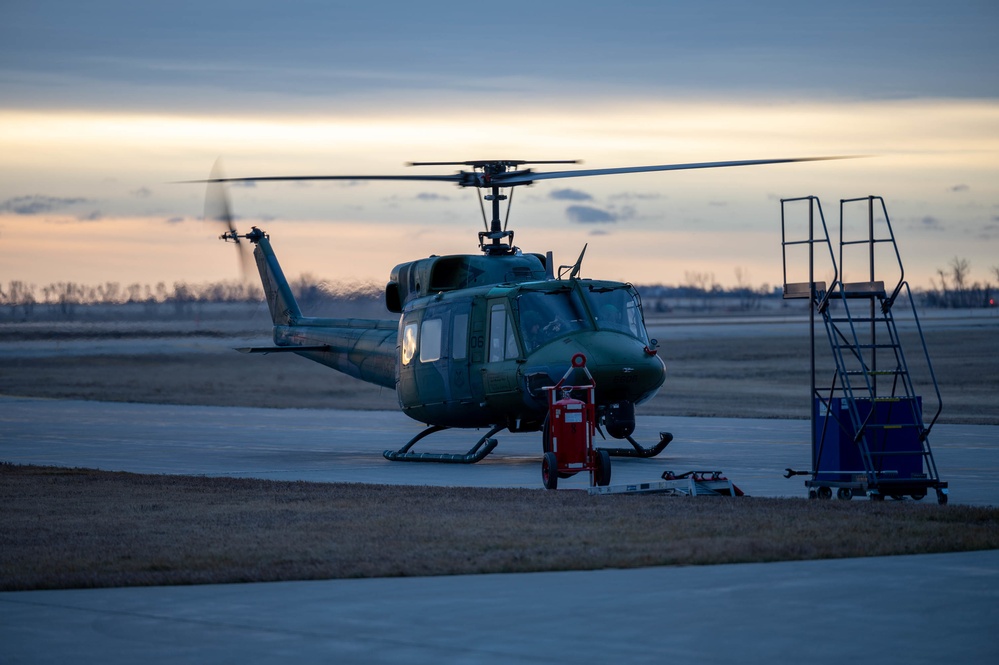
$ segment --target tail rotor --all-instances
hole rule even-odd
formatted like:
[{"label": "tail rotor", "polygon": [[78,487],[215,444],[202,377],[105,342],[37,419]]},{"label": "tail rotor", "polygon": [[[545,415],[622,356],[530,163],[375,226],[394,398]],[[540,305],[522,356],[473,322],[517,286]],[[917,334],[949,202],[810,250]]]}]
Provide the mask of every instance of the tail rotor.
[{"label": "tail rotor", "polygon": [[243,281],[247,281],[251,268],[249,250],[246,243],[242,242],[246,236],[241,236],[236,229],[230,201],[221,163],[221,157],[214,163],[207,182],[204,215],[205,220],[220,223],[226,228],[226,232],[220,235],[220,239],[235,242]]}]

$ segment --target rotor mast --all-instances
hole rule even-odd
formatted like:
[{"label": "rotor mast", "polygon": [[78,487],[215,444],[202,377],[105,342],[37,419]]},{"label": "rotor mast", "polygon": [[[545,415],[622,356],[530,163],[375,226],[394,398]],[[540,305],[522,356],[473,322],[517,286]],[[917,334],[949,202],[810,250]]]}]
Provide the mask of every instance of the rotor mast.
[{"label": "rotor mast", "polygon": [[[580,160],[550,160],[536,161],[514,160],[478,160],[462,162],[408,162],[407,166],[461,166],[472,167],[472,171],[462,171],[457,174],[458,178],[457,184],[462,187],[473,186],[480,189],[489,189],[491,193],[485,194],[482,198],[491,204],[491,219],[487,221],[483,210],[483,220],[487,230],[478,233],[480,249],[487,255],[502,255],[515,253],[518,249],[513,246],[514,231],[506,229],[506,221],[500,222],[500,201],[509,200],[506,217],[508,221],[512,196],[512,187],[533,184],[532,169],[516,169],[527,164],[577,164]],[[510,197],[500,192],[503,186],[511,189]]]}]

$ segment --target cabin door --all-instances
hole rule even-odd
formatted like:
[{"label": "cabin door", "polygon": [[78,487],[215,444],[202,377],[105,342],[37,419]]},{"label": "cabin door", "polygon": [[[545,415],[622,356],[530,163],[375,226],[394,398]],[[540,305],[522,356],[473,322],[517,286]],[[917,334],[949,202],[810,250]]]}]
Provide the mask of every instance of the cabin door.
[{"label": "cabin door", "polygon": [[470,384],[470,357],[469,340],[471,319],[470,314],[471,308],[469,303],[455,304],[451,309],[450,328],[448,336],[449,340],[449,356],[450,360],[448,370],[449,402],[469,404],[472,400],[472,392]]}]

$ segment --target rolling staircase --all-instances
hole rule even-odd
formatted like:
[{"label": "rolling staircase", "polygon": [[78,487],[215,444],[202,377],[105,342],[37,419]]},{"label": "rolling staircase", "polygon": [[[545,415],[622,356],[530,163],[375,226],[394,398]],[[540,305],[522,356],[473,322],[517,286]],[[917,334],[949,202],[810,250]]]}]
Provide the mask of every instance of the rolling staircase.
[{"label": "rolling staircase", "polygon": [[[922,499],[933,488],[941,505],[947,501],[947,483],[940,481],[929,441],[930,432],[942,409],[939,390],[883,198],[874,196],[840,200],[839,240],[833,245],[818,197],[782,199],[782,249],[784,268],[784,298],[810,300],[812,428],[812,468],[805,484],[811,498],[830,499],[834,488],[840,500],[863,494],[880,501],[886,497]],[[921,349],[919,364],[921,381],[933,384],[936,411],[927,424],[921,396],[917,394],[895,315],[895,308],[908,309],[904,329],[910,344],[915,336]],[[799,212],[806,207],[808,237],[788,237],[789,212]],[[830,355],[818,358],[817,332],[824,330]],[[898,278],[889,292],[876,273],[887,273]],[[805,281],[789,281],[789,264],[796,276],[807,276]],[[819,372],[830,371],[829,381],[819,386]],[[818,273],[828,277],[828,282],[815,280]],[[859,217],[854,213],[864,207],[866,214]],[[801,265],[807,256],[807,274]]]}]

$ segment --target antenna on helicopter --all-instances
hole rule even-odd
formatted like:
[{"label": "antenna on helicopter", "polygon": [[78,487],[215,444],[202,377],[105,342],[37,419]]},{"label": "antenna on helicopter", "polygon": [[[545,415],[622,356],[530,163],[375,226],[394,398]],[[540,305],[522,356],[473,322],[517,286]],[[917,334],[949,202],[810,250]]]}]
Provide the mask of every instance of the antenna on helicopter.
[{"label": "antenna on helicopter", "polygon": [[559,271],[559,280],[563,279],[563,276],[566,271],[569,271],[569,279],[574,279],[578,276],[585,253],[589,243],[585,243],[579,256],[574,264],[570,266],[568,265],[560,266]]}]

